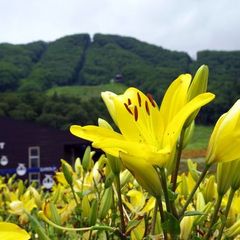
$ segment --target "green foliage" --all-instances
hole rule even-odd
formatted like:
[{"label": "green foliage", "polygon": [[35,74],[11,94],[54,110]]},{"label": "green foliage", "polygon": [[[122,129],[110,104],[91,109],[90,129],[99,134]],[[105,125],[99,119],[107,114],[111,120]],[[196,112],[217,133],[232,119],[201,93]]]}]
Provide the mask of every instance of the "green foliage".
[{"label": "green foliage", "polygon": [[[79,113],[83,122],[89,121],[90,115],[94,118],[90,121],[96,120],[98,116],[94,115],[96,107],[99,103],[100,92],[108,90],[118,93],[124,92],[126,86],[133,86],[152,94],[159,104],[167,87],[179,74],[189,72],[194,73],[200,65],[205,64],[209,66],[210,72],[208,89],[217,95],[215,102],[203,108],[197,120],[200,124],[213,124],[222,113],[227,111],[240,95],[240,51],[225,52],[221,51],[204,51],[198,52],[196,61],[191,60],[187,53],[167,50],[132,38],[113,35],[96,34],[91,42],[89,34],[78,34],[61,38],[53,42],[47,43],[41,41],[23,45],[0,44],[0,92],[10,91],[33,92],[41,92],[48,89],[47,95],[53,96],[55,91],[61,97],[65,96],[80,98],[84,101],[92,101],[96,100],[95,104],[91,103],[84,103],[84,108],[79,105],[79,110],[69,107],[69,119],[74,120]],[[26,119],[34,119],[46,123],[56,115],[52,106],[51,115],[47,111],[41,118],[38,112],[32,111],[23,105],[16,109],[14,105],[12,110],[8,110],[8,115],[15,118]],[[117,74],[122,74],[122,84],[109,84]],[[5,116],[6,106],[5,101],[0,112],[0,116]],[[91,111],[85,110],[88,104],[95,105]],[[65,115],[62,116],[61,123],[66,123]],[[58,126],[56,116],[56,120],[49,125]],[[22,113],[23,109],[27,113]]]},{"label": "green foliage", "polygon": [[12,90],[16,90],[20,84],[20,80],[28,75],[31,71],[33,66],[38,60],[46,47],[46,43],[39,41],[41,42],[36,42],[24,45],[0,44],[0,91]]},{"label": "green foliage", "polygon": [[68,36],[55,41],[48,44],[47,51],[43,55],[39,62],[35,65],[31,73],[27,78],[23,80],[21,85],[20,90],[24,91],[29,90],[29,83],[31,83],[33,87],[33,83],[39,85],[41,90],[49,88],[56,85],[62,86],[63,85],[70,85],[76,83],[76,79],[77,73],[83,64],[84,52],[90,41],[89,35],[85,34],[80,34],[78,35]]},{"label": "green foliage", "polygon": [[87,102],[82,100],[79,97],[63,96],[55,94],[51,96],[47,96],[45,93],[29,92],[25,93],[4,93],[0,94],[0,116],[10,117],[14,119],[33,121],[37,122],[41,124],[51,126],[55,128],[64,129],[68,128],[72,124],[78,124],[82,125],[89,124],[97,124],[97,116],[109,120],[109,116],[105,107],[102,101],[100,101],[100,97],[91,99]]},{"label": "green foliage", "polygon": [[189,56],[185,53],[175,52],[163,49],[163,48],[141,42],[132,38],[109,35],[95,34],[93,43],[90,46],[87,52],[85,63],[79,77],[81,84],[94,85],[105,83],[107,83],[118,74],[123,75],[124,83],[130,86],[135,86],[145,91],[148,91],[155,95],[161,96],[168,85],[176,76],[183,72],[187,71],[190,60]]}]

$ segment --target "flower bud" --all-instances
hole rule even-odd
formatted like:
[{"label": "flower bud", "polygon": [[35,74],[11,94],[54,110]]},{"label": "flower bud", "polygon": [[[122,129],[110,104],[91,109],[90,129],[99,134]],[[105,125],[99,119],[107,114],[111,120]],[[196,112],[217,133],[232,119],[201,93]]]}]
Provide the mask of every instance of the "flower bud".
[{"label": "flower bud", "polygon": [[204,197],[202,193],[203,192],[199,192],[197,193],[196,208],[197,211],[202,211],[202,208],[203,210],[205,206],[205,202]]},{"label": "flower bud", "polygon": [[82,161],[82,166],[84,171],[87,172],[89,170],[91,162],[91,149],[89,145],[85,150]]},{"label": "flower bud", "polygon": [[238,219],[230,228],[226,229],[225,233],[224,231],[224,236],[228,238],[236,236],[236,235],[240,234],[240,219]]},{"label": "flower bud", "polygon": [[215,180],[215,176],[213,175],[211,175],[205,182],[203,190],[204,197],[206,202],[207,203],[211,201],[212,201],[217,198],[217,193]]},{"label": "flower bud", "polygon": [[31,193],[32,194],[36,204],[37,204],[38,208],[41,208],[42,202],[41,197],[38,191],[34,188],[30,186],[29,189]]},{"label": "flower bud", "polygon": [[232,173],[231,176],[232,176],[231,181],[231,185],[232,189],[237,190],[240,188],[240,176],[239,172],[240,166],[240,159],[236,160],[228,163],[231,164]]},{"label": "flower bud", "polygon": [[189,235],[190,236],[193,224],[194,218],[193,216],[187,216],[183,218],[180,224],[180,228],[181,230],[180,235],[180,239],[186,240],[189,239]]},{"label": "flower bud", "polygon": [[99,217],[100,219],[104,219],[106,216],[108,212],[112,205],[113,192],[112,187],[108,187],[110,188],[105,189],[99,208]]},{"label": "flower bud", "polygon": [[[188,102],[200,94],[205,93],[207,89],[208,79],[208,75],[209,71],[207,66],[206,65],[202,65],[197,71],[189,87],[187,95],[188,100],[187,100]],[[187,120],[185,124],[185,126],[189,126],[196,117],[200,110],[199,108],[198,110],[197,110],[191,114],[191,115]]]},{"label": "flower bud", "polygon": [[98,118],[98,125],[101,127],[107,128],[108,129],[113,130],[113,129],[109,123],[105,120],[101,118]]},{"label": "flower bud", "polygon": [[82,216],[86,218],[89,216],[90,212],[90,206],[89,202],[88,197],[89,196],[85,195],[82,200]]},{"label": "flower bud", "polygon": [[197,165],[196,161],[195,163],[190,159],[189,158],[187,162],[188,168],[188,170],[195,182],[197,182],[198,179],[201,173],[201,172],[197,170]]},{"label": "flower bud", "polygon": [[240,140],[240,100],[238,100],[227,113],[224,114],[220,117],[215,126],[209,142],[208,147],[206,161],[207,165],[217,162],[225,162],[240,159],[240,150],[239,152]]},{"label": "flower bud", "polygon": [[96,199],[93,199],[91,205],[89,216],[88,223],[89,221],[89,226],[94,226],[96,223],[97,219],[97,215],[98,211],[97,212],[98,204],[98,203]]},{"label": "flower bud", "polygon": [[188,90],[188,101],[192,100],[192,99],[198,95],[207,91],[207,87],[208,81],[209,70],[207,65],[202,65],[197,71],[192,81],[191,82],[190,86]]},{"label": "flower bud", "polygon": [[222,196],[227,192],[230,187],[231,183],[231,175],[232,170],[229,164],[230,163],[218,163],[217,170],[217,190],[219,195]]},{"label": "flower bud", "polygon": [[79,158],[78,157],[75,161],[74,167],[75,171],[79,177],[80,176],[82,175],[82,170],[81,159]]},{"label": "flower bud", "polygon": [[106,187],[104,188],[109,188],[112,184],[115,178],[115,174],[112,172],[110,172],[107,176],[105,182],[104,186]]},{"label": "flower bud", "polygon": [[70,186],[72,186],[73,182],[72,174],[73,176],[73,170],[70,164],[69,164],[64,160],[63,159],[61,160],[62,164],[62,169],[64,176],[65,179]]},{"label": "flower bud", "polygon": [[131,173],[130,174],[129,170],[125,169],[124,171],[120,173],[120,178],[121,188],[125,186],[129,181],[131,181],[132,178],[133,180],[133,177]]}]

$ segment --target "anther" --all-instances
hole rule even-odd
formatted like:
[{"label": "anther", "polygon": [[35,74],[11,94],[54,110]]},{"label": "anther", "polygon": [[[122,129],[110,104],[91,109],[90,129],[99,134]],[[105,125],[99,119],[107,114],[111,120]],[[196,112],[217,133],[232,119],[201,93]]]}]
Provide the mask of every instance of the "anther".
[{"label": "anther", "polygon": [[124,103],[124,105],[127,111],[132,115],[133,114],[126,103]]},{"label": "anther", "polygon": [[145,108],[148,115],[150,115],[150,111],[149,108],[148,103],[149,102],[145,101]]},{"label": "anther", "polygon": [[136,105],[134,108],[134,118],[136,122],[138,119],[138,110]]},{"label": "anther", "polygon": [[128,105],[131,105],[131,100],[132,99],[128,98]]},{"label": "anther", "polygon": [[137,95],[139,107],[141,107],[141,98],[139,92],[137,92]]},{"label": "anther", "polygon": [[147,96],[153,107],[156,107],[156,105],[153,98],[151,94],[148,93]]}]

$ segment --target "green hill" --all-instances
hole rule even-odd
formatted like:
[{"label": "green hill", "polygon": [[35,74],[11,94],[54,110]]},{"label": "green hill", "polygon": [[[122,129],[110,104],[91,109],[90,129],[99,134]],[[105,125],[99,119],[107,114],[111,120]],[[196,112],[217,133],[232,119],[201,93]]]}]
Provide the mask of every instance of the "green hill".
[{"label": "green hill", "polygon": [[[17,94],[31,92],[47,93],[52,96],[55,92],[63,97],[64,95],[78,97],[85,99],[90,99],[108,88],[111,80],[117,75],[122,76],[121,83],[125,86],[134,86],[139,88],[145,92],[150,92],[159,102],[171,81],[176,78],[179,74],[187,72],[193,73],[200,65],[205,64],[209,65],[210,70],[209,85],[209,90],[217,94],[216,101],[204,109],[198,120],[202,123],[214,123],[221,113],[226,111],[240,95],[240,51],[233,51],[229,52],[221,51],[204,51],[198,52],[196,61],[192,60],[187,53],[167,50],[161,47],[146,43],[130,37],[125,37],[114,35],[95,34],[92,40],[88,34],[77,34],[58,39],[52,42],[45,42],[41,41],[27,44],[16,45],[4,43],[0,45],[0,95],[4,92],[4,100],[9,91]],[[116,88],[109,88],[113,91],[123,91],[125,87],[121,88],[119,84]],[[6,115],[4,108],[1,108],[2,115]]]}]

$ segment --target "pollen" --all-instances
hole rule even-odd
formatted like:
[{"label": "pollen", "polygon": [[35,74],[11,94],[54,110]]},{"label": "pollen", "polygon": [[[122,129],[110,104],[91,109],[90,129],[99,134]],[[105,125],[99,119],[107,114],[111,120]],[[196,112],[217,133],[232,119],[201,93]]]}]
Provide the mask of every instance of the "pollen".
[{"label": "pollen", "polygon": [[153,107],[156,107],[156,105],[153,98],[151,94],[148,93],[147,96],[149,100]]},{"label": "pollen", "polygon": [[138,110],[136,105],[134,108],[134,118],[136,122],[138,119]]},{"label": "pollen", "polygon": [[141,107],[141,97],[138,91],[137,94],[137,95],[139,107]]},{"label": "pollen", "polygon": [[133,114],[131,110],[129,109],[128,104],[124,103],[124,105],[127,111],[132,115]]},{"label": "pollen", "polygon": [[150,115],[150,111],[149,108],[148,103],[149,102],[145,101],[145,108],[148,115]]}]

